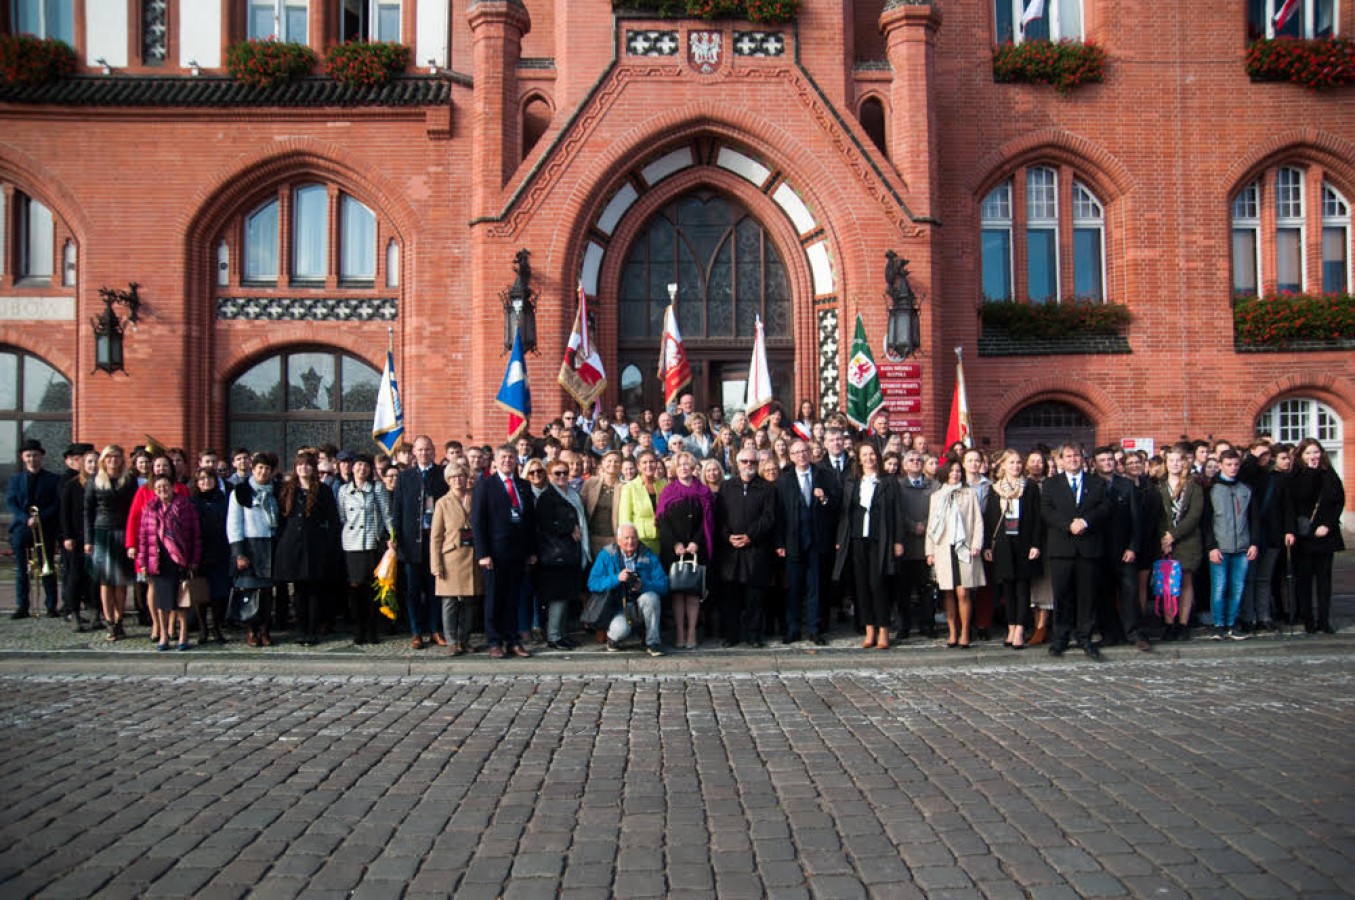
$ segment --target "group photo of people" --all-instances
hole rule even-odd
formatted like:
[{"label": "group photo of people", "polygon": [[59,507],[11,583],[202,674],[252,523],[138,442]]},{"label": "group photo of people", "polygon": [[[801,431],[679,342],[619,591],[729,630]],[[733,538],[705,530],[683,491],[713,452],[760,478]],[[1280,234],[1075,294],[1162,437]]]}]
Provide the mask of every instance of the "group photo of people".
[{"label": "group photo of people", "polygon": [[1179,441],[1151,454],[1114,444],[1017,447],[935,446],[921,433],[894,433],[883,410],[864,429],[803,402],[793,415],[775,405],[758,427],[716,405],[700,411],[687,393],[669,410],[572,410],[499,446],[420,435],[384,454],[330,445],[298,448],[282,459],[274,447],[186,450],[145,442],[69,445],[59,468],[38,440],[25,440],[6,494],[15,564],[15,619],[46,616],[106,642],[141,641],[155,652],[240,641],[247,646],[399,643],[411,650],[508,658],[592,648],[663,655],[775,644],[882,651],[901,646],[1043,648],[1056,656],[1073,648],[1096,660],[1102,647],[1204,639],[1240,641],[1281,632],[1331,633],[1332,556],[1341,550],[1345,490],[1325,448],[1313,437],[1290,446],[1261,433],[1242,441]]}]

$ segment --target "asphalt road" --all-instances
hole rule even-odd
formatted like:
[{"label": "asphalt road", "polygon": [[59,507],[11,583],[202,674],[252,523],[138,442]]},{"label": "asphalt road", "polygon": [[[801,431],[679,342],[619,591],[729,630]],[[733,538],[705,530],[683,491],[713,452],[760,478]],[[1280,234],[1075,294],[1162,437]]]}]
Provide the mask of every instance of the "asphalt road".
[{"label": "asphalt road", "polygon": [[1348,896],[1355,881],[1355,655],[1314,646],[1312,653],[1175,660],[1162,655],[1099,665],[1056,663],[813,673],[439,675],[435,677],[23,674],[8,666],[0,678],[0,896],[390,897],[783,897]]}]

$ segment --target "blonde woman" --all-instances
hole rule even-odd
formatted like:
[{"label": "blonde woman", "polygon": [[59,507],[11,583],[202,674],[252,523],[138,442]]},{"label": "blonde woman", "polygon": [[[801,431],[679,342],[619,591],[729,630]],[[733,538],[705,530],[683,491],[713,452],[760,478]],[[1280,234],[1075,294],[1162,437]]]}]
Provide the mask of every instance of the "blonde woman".
[{"label": "blonde woman", "polygon": [[947,648],[969,648],[973,603],[970,591],[986,584],[981,558],[985,539],[982,515],[974,490],[966,483],[963,465],[957,458],[945,462],[943,483],[930,499],[925,545],[927,563],[933,567],[938,587],[943,593],[948,630]]},{"label": "blonde woman", "polygon": [[1157,527],[1162,555],[1171,557],[1180,563],[1182,573],[1178,615],[1166,623],[1163,640],[1190,640],[1189,622],[1194,599],[1193,572],[1201,563],[1203,545],[1200,528],[1205,505],[1204,492],[1191,474],[1191,453],[1188,445],[1177,445],[1167,450],[1164,460],[1166,475],[1158,485],[1161,511]]},{"label": "blonde woman", "polygon": [[430,535],[431,565],[436,581],[436,594],[441,601],[443,622],[448,655],[457,656],[473,650],[470,642],[471,624],[475,599],[483,596],[482,569],[476,564],[471,530],[471,509],[470,470],[464,464],[455,462],[446,467],[444,476],[449,486],[449,492],[438,500],[434,510]]},{"label": "blonde woman", "polygon": [[992,564],[998,597],[1004,602],[1008,633],[1003,645],[1020,651],[1026,646],[1024,624],[1029,615],[1031,596],[1031,580],[1042,572],[1040,559],[1043,534],[1038,486],[1024,477],[1021,453],[1008,448],[1001,455],[995,467],[997,479],[991,483],[984,512],[985,548],[983,557]]},{"label": "blonde woman", "polygon": [[661,476],[662,465],[656,453],[651,450],[641,451],[637,461],[638,475],[622,487],[619,493],[619,510],[616,521],[635,524],[639,538],[657,557],[661,552],[655,514],[659,497],[668,480]]},{"label": "blonde woman", "polygon": [[99,456],[96,475],[84,499],[85,553],[91,560],[94,579],[99,586],[103,618],[108,628],[107,640],[113,641],[126,636],[122,622],[128,584],[134,580],[132,561],[126,554],[126,528],[131,507],[138,488],[137,477],[128,470],[124,449],[117,445],[107,445]]}]

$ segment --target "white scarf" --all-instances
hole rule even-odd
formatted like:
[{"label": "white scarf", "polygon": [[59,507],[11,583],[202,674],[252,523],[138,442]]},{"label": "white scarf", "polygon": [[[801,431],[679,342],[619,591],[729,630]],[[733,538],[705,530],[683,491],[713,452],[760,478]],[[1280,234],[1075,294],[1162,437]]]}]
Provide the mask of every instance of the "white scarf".
[{"label": "white scarf", "polygon": [[928,534],[935,543],[940,543],[949,522],[952,535],[952,545],[958,555],[963,555],[967,551],[969,544],[967,527],[960,509],[957,492],[966,485],[948,483],[941,486],[937,493],[942,507],[928,525]]}]

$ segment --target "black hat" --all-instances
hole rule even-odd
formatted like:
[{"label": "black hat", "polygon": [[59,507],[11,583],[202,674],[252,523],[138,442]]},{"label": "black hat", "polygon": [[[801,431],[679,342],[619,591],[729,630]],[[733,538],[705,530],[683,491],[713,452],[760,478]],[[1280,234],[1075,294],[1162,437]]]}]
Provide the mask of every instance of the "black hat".
[{"label": "black hat", "polygon": [[40,441],[34,438],[28,438],[23,441],[19,449],[20,454],[25,452],[34,451],[45,455],[46,451]]},{"label": "black hat", "polygon": [[64,453],[64,457],[81,456],[94,451],[94,445],[90,443],[78,442],[69,444]]},{"label": "black hat", "polygon": [[374,466],[374,459],[371,454],[363,453],[350,453],[351,458],[351,462],[355,463],[360,462],[364,462],[369,466]]},{"label": "black hat", "polygon": [[336,461],[341,462],[354,462],[359,457],[353,450],[344,448],[338,451],[335,457]]}]

